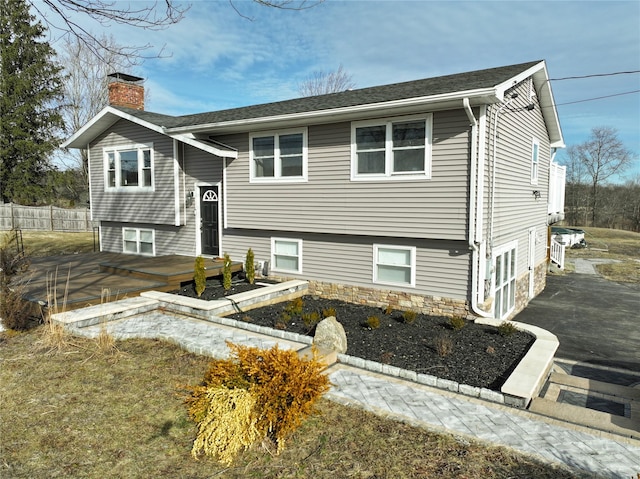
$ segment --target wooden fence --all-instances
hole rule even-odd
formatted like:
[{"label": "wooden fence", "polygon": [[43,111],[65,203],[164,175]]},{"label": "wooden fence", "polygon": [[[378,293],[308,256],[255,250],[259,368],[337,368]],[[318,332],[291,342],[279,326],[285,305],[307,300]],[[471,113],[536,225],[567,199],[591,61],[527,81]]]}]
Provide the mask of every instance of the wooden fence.
[{"label": "wooden fence", "polygon": [[20,229],[25,230],[52,231],[80,232],[91,231],[97,226],[97,222],[91,221],[91,216],[90,209],[86,208],[66,209],[52,206],[32,207],[9,203],[7,204],[0,204],[0,230]]}]

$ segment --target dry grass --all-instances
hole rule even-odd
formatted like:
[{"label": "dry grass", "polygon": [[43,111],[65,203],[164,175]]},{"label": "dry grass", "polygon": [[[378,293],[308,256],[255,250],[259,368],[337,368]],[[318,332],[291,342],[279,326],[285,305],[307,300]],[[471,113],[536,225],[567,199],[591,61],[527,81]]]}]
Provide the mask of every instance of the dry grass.
[{"label": "dry grass", "polygon": [[76,233],[66,232],[55,232],[23,231],[22,234],[25,252],[28,257],[42,257],[65,254],[84,253],[93,251],[93,233],[89,232]]},{"label": "dry grass", "polygon": [[602,228],[588,228],[582,228],[586,231],[585,238],[589,247],[580,249],[567,249],[567,258],[595,258],[614,259],[620,261],[617,263],[606,264],[597,266],[599,273],[609,280],[619,282],[640,283],[640,233],[621,230],[614,230]]},{"label": "dry grass", "polygon": [[231,467],[225,469],[212,459],[193,460],[190,453],[195,435],[195,426],[189,420],[177,385],[195,383],[201,379],[210,359],[189,353],[174,345],[154,340],[130,340],[118,343],[118,354],[98,354],[95,340],[78,338],[61,353],[45,356],[33,346],[43,332],[38,329],[24,333],[0,335],[0,478],[53,478],[57,477],[114,478],[176,478],[199,477],[250,478],[454,478],[503,478],[512,477],[567,478],[578,476],[505,449],[489,447],[457,439],[447,434],[437,434],[324,400],[319,403],[320,414],[306,421],[288,442],[288,448],[279,456],[273,456],[259,445],[241,454]]}]

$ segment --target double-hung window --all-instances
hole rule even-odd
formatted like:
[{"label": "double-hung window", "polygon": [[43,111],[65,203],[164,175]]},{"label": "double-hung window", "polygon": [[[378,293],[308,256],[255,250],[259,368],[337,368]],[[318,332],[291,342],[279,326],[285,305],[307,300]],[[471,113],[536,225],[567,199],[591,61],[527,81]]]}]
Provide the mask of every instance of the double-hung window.
[{"label": "double-hung window", "polygon": [[377,245],[374,245],[374,257],[373,282],[383,284],[396,285],[415,286],[416,256],[416,248],[409,246]]},{"label": "double-hung window", "polygon": [[127,228],[123,228],[123,252],[127,253],[144,255],[155,256],[155,248],[154,229]]},{"label": "double-hung window", "polygon": [[540,146],[538,139],[533,139],[532,144],[531,167],[531,184],[537,184],[538,182],[539,156],[539,152]]},{"label": "double-hung window", "polygon": [[298,239],[280,238],[271,238],[271,267],[273,271],[291,273],[302,273],[302,240]]},{"label": "double-hung window", "polygon": [[431,126],[432,114],[425,116],[356,122],[352,124],[352,179],[356,180],[369,179],[396,179],[429,178],[431,174]]},{"label": "double-hung window", "polygon": [[280,132],[258,133],[250,135],[250,159],[251,165],[250,182],[258,182],[282,181],[287,182],[306,181],[307,175],[307,130],[303,129]]},{"label": "double-hung window", "polygon": [[153,146],[149,144],[143,145],[132,145],[124,147],[112,148],[107,148],[104,151],[105,165],[105,185],[106,189],[134,189],[151,190],[153,187]]},{"label": "double-hung window", "polygon": [[496,250],[494,258],[494,316],[499,319],[506,317],[515,307],[516,283],[517,251],[517,241],[514,241]]}]

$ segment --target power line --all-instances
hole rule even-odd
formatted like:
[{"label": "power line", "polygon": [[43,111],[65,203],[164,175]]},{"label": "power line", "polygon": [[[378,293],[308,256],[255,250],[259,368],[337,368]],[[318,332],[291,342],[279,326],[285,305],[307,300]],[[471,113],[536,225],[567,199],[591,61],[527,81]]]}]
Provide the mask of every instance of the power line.
[{"label": "power line", "polygon": [[558,78],[549,78],[548,81],[557,81],[577,79],[600,77],[612,76],[626,74],[631,74],[640,73],[640,70],[633,70],[631,71],[623,71],[607,73],[592,74],[579,76],[573,76]]},{"label": "power line", "polygon": [[556,104],[555,106],[567,105],[585,102],[591,101],[608,98],[636,93],[640,92],[640,90],[632,90],[634,91],[625,92],[614,94],[603,96],[580,100],[569,102]]}]

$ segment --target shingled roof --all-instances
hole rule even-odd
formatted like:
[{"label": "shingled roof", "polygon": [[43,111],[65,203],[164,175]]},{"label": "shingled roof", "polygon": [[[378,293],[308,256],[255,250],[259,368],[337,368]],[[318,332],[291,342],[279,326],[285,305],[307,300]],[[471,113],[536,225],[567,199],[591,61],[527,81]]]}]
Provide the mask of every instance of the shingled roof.
[{"label": "shingled roof", "polygon": [[424,108],[428,105],[435,106],[438,101],[449,102],[438,105],[442,108],[450,107],[466,97],[478,104],[501,102],[506,90],[529,75],[533,75],[538,93],[541,97],[542,110],[553,145],[563,146],[562,135],[544,62],[540,60],[513,65],[352,90],[341,92],[203,113],[175,116],[114,106],[107,107],[64,143],[64,147],[81,148],[116,121],[126,119],[183,141],[186,135],[198,134],[202,137],[224,131],[246,131],[253,128],[278,128],[296,121],[300,124],[310,124],[324,117],[332,121],[349,119],[366,118],[373,113],[386,114],[385,108],[405,107],[410,104],[417,108]]},{"label": "shingled roof", "polygon": [[259,118],[358,106],[421,97],[431,96],[490,88],[500,84],[540,63],[540,60],[520,64],[411,81],[377,86],[341,92],[237,108],[175,117],[118,107],[123,111],[144,120],[166,128],[174,128]]}]

